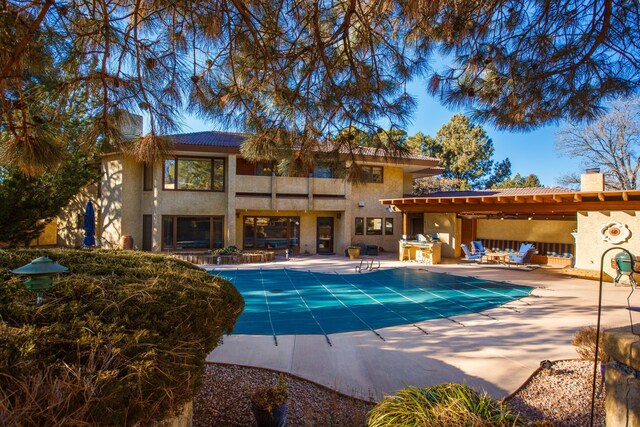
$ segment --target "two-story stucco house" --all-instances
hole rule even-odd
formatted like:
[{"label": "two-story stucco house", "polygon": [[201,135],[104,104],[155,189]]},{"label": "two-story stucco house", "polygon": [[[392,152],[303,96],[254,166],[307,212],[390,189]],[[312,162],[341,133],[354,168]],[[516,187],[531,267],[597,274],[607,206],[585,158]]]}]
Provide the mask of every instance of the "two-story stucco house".
[{"label": "two-story stucco house", "polygon": [[243,249],[288,249],[294,253],[340,253],[353,242],[379,246],[388,251],[397,251],[397,241],[402,237],[402,215],[380,204],[379,199],[399,197],[411,192],[413,177],[434,175],[441,172],[437,159],[421,156],[413,156],[389,160],[376,154],[374,149],[362,149],[359,163],[363,165],[368,177],[366,183],[355,185],[344,179],[334,178],[329,170],[317,170],[305,177],[276,176],[269,165],[248,162],[240,155],[240,146],[244,139],[243,134],[214,132],[200,132],[171,136],[175,143],[173,155],[153,164],[140,164],[122,154],[109,154],[102,158],[102,175],[99,194],[98,236],[105,247],[118,247],[123,236],[132,236],[136,248],[151,251],[185,251],[213,249],[233,245]]}]

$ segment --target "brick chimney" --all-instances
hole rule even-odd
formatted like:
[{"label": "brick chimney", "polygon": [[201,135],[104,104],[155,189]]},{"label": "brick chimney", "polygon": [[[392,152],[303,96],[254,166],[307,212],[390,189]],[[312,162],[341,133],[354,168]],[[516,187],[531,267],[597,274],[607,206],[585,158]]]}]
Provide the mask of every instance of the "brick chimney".
[{"label": "brick chimney", "polygon": [[600,168],[589,168],[581,176],[581,191],[587,192],[594,191],[604,191],[604,174],[600,172]]},{"label": "brick chimney", "polygon": [[126,140],[141,136],[143,133],[143,117],[139,115],[125,111],[120,111],[118,118],[118,124],[122,133],[122,137]]}]

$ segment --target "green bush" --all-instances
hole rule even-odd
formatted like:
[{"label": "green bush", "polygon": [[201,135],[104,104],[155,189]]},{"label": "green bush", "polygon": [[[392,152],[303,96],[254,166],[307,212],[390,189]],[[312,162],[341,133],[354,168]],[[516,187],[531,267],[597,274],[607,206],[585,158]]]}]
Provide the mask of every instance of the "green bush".
[{"label": "green bush", "polygon": [[[223,334],[231,332],[244,304],[241,296],[229,282],[213,276],[185,262],[159,255],[120,251],[24,250],[0,251],[0,418],[9,425],[148,425],[173,413],[194,396],[199,386],[206,356],[216,345]],[[22,279],[8,272],[42,255],[70,268],[70,273],[61,275],[41,306],[35,304],[35,294],[26,290]]]},{"label": "green bush", "polygon": [[286,403],[288,395],[287,385],[283,374],[281,372],[278,377],[278,383],[274,385],[266,384],[262,384],[257,386],[252,389],[247,389],[246,392],[252,404],[258,408],[270,412],[275,408],[282,406]]},{"label": "green bush", "polygon": [[235,246],[231,245],[233,246],[228,246],[224,248],[218,249],[214,251],[214,255],[239,255],[243,253],[243,251]]},{"label": "green bush", "polygon": [[513,415],[506,406],[492,399],[486,394],[481,394],[464,385],[456,384],[442,384],[424,388],[409,387],[399,391],[396,395],[386,397],[378,404],[372,410],[369,414],[368,427],[375,427],[392,426],[451,427],[472,426],[476,427],[503,426],[512,426],[520,424],[517,416]]}]

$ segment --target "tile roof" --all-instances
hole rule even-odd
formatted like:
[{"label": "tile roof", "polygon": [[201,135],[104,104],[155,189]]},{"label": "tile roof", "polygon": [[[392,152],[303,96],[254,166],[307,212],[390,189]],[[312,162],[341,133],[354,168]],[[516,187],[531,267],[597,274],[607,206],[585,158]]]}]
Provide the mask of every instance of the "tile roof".
[{"label": "tile roof", "polygon": [[[203,131],[201,132],[167,135],[174,143],[180,144],[204,146],[235,147],[239,148],[246,138],[251,135],[244,133],[228,132],[214,131]],[[359,147],[353,152],[357,155],[376,157],[385,157],[385,150],[377,148],[367,147]],[[426,160],[439,161],[435,158],[416,154],[408,154],[401,156],[389,156],[392,157],[397,157],[404,160]],[[341,147],[340,152],[346,154],[348,151],[347,147]]]},{"label": "tile roof", "polygon": [[167,135],[174,143],[181,144],[207,146],[239,147],[248,135],[243,133],[211,131],[205,131],[203,132],[185,133],[183,134]]},{"label": "tile roof", "polygon": [[[354,153],[359,155],[375,157],[385,157],[385,150],[381,148],[367,147],[356,147]],[[396,156],[402,159],[417,160],[428,160],[439,161],[439,159],[432,157],[416,154],[405,154],[401,156]],[[341,147],[340,152],[345,154],[349,152],[347,147]],[[396,157],[395,155],[390,157]]]},{"label": "tile roof", "polygon": [[484,190],[452,191],[428,193],[425,197],[429,198],[434,197],[440,198],[451,197],[474,197],[501,196],[534,195],[538,195],[564,193],[572,193],[578,191],[561,187],[527,187],[525,188],[488,189]]}]

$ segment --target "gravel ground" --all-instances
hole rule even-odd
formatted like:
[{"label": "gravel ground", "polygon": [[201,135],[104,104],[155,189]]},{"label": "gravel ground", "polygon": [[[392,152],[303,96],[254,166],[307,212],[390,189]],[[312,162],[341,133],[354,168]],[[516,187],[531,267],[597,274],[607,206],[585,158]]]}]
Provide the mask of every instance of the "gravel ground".
[{"label": "gravel ground", "polygon": [[[549,371],[541,370],[536,374],[527,385],[507,401],[515,412],[519,412],[522,416],[534,420],[547,420],[557,427],[577,427],[588,426],[590,422],[591,399],[593,375],[593,362],[580,360],[555,362]],[[601,396],[596,398],[596,408],[595,425],[604,427],[604,391]],[[599,388],[600,380],[597,385]]]},{"label": "gravel ground", "polygon": [[[568,427],[589,425],[592,376],[593,363],[584,361],[562,361],[554,363],[550,371],[540,370],[526,386],[508,400],[514,411],[532,420],[545,420],[555,427]],[[257,384],[276,383],[278,374],[268,370],[230,365],[209,364],[206,369],[201,390],[194,400],[194,426],[250,426],[255,424],[245,393],[246,388]],[[373,403],[347,397],[310,382],[287,376],[289,395],[287,414],[287,426],[366,426],[366,414],[373,407]],[[604,398],[600,397],[596,405],[596,425],[604,427]]]},{"label": "gravel ground", "polygon": [[[203,387],[194,400],[194,426],[249,426],[256,425],[245,392],[246,388],[256,384],[277,383],[278,374],[268,370],[230,365],[208,364],[203,379]],[[373,407],[374,403],[354,399],[337,393],[329,389],[310,382],[292,377],[287,377],[288,395],[287,426],[362,426],[366,424],[366,414]]]}]

